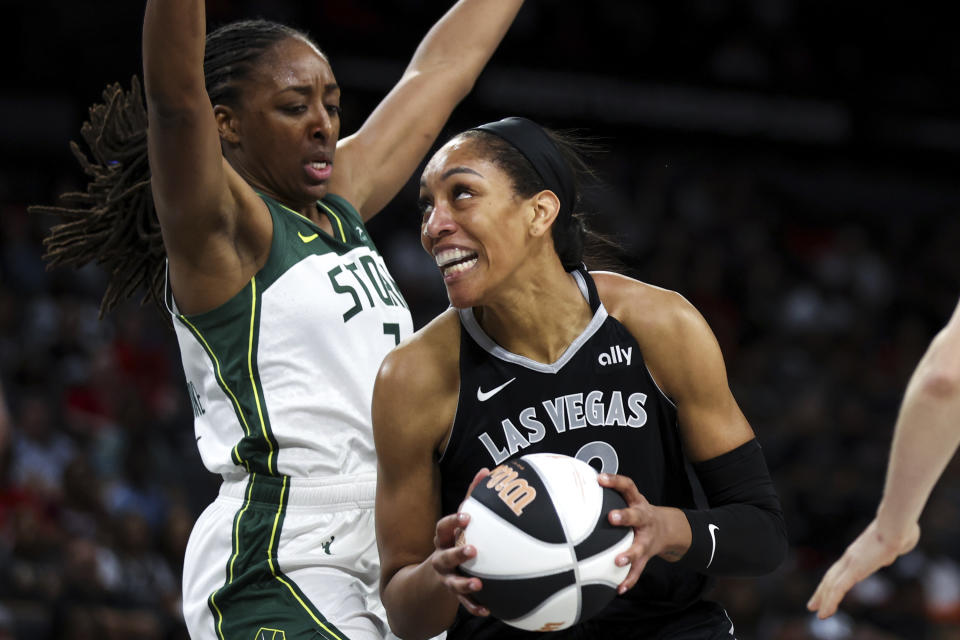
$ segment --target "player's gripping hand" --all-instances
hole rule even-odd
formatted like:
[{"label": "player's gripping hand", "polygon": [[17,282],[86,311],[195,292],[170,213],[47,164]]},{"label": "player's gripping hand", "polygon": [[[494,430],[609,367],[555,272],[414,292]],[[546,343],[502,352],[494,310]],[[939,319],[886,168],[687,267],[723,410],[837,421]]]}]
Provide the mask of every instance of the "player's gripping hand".
[{"label": "player's gripping hand", "polygon": [[807,604],[808,611],[817,612],[818,618],[824,619],[834,614],[841,600],[853,586],[882,567],[889,566],[898,557],[912,550],[918,542],[920,529],[914,522],[903,537],[891,536],[878,524],[877,520],[873,520],[861,534],[848,547],[841,558],[830,567]]},{"label": "player's gripping hand", "polygon": [[[489,616],[489,610],[473,601],[468,595],[482,589],[482,582],[479,578],[465,576],[457,571],[460,564],[476,556],[477,550],[473,545],[458,544],[464,530],[469,523],[469,514],[459,512],[443,517],[438,521],[434,541],[435,549],[431,556],[431,564],[440,577],[445,587],[457,596],[458,600],[471,614],[479,616]],[[468,489],[464,501],[469,496],[482,479],[489,475],[489,470],[484,468],[477,472]]]},{"label": "player's gripping hand", "polygon": [[[598,479],[601,486],[612,488],[620,493],[628,505],[626,509],[611,510],[608,515],[609,522],[616,526],[628,526],[633,528],[634,539],[630,549],[615,558],[617,566],[631,565],[630,571],[617,589],[618,594],[622,594],[634,586],[650,558],[659,555],[670,561],[677,561],[689,546],[689,526],[685,517],[680,509],[654,506],[647,501],[630,478],[620,475],[601,473]],[[684,530],[688,533],[685,542],[682,534]]]}]

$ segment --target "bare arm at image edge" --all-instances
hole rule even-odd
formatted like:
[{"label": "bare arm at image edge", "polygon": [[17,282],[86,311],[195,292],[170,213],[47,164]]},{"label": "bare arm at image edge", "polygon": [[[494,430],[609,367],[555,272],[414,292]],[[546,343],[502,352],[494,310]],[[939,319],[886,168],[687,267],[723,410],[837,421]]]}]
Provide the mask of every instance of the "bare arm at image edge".
[{"label": "bare arm at image edge", "polygon": [[949,321],[934,339],[910,379],[896,423],[883,496],[874,519],[824,576],[807,606],[822,619],[833,615],[844,596],[854,585],[914,548],[919,538],[919,517],[937,481],[960,445],[960,302]]}]

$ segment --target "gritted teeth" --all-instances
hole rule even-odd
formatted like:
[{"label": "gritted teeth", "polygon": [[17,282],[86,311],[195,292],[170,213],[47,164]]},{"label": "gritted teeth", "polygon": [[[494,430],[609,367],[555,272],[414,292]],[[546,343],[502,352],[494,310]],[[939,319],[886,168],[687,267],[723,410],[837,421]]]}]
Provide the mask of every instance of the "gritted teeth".
[{"label": "gritted teeth", "polygon": [[455,263],[459,262],[476,261],[477,256],[476,252],[466,250],[458,248],[453,248],[440,251],[435,256],[437,266],[443,269]]},{"label": "gritted teeth", "polygon": [[450,276],[467,270],[471,268],[476,264],[478,260],[476,256],[463,261],[455,263],[449,266],[443,267],[441,269],[444,276]]},{"label": "gritted teeth", "polygon": [[320,170],[327,168],[328,164],[327,162],[312,162],[310,163],[309,163],[312,168]]}]

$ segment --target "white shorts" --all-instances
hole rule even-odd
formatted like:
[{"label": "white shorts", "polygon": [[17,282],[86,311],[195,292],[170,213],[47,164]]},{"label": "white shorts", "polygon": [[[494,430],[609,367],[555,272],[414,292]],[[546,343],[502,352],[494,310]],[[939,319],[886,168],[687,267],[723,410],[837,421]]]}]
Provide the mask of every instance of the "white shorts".
[{"label": "white shorts", "polygon": [[379,594],[379,558],[375,540],[374,517],[375,474],[327,479],[280,478],[254,474],[223,482],[217,499],[204,511],[193,528],[186,551],[183,581],[183,612],[192,640],[379,640],[396,637],[390,633]]}]

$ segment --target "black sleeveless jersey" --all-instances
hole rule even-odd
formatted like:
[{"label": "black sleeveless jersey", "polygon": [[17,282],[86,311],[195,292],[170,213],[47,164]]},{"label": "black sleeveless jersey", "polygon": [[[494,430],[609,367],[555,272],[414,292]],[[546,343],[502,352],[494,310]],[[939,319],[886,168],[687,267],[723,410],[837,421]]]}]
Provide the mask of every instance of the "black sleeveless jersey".
[{"label": "black sleeveless jersey", "polygon": [[[483,332],[470,309],[461,310],[460,371],[459,401],[450,440],[439,462],[442,479],[442,506],[444,514],[456,512],[476,471],[528,453],[548,452],[565,454],[587,461],[599,470],[629,476],[650,503],[658,506],[695,507],[694,495],[676,424],[676,409],[651,378],[636,340],[616,318],[609,316],[600,301],[592,278],[584,271],[572,272],[594,313],[591,323],[554,364],[543,364],[512,353],[497,345]],[[702,594],[707,585],[707,577],[653,557],[634,588],[617,598],[595,618],[563,632],[549,633],[550,638],[617,637],[615,629],[630,629],[629,637],[658,637],[662,625],[691,607],[703,613]],[[473,617],[461,607],[454,625],[447,634],[450,640],[465,638],[524,638],[539,635],[510,627],[490,618]]]}]

